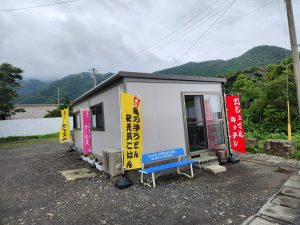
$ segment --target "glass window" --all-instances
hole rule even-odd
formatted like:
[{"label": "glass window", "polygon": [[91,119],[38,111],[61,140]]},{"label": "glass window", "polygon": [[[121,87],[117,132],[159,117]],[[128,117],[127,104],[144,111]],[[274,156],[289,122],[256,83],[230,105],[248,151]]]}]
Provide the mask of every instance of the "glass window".
[{"label": "glass window", "polygon": [[222,119],[221,105],[220,96],[218,95],[205,95],[204,98],[204,103],[206,119],[207,121],[210,120],[215,120]]},{"label": "glass window", "polygon": [[224,136],[224,132],[223,121],[217,121],[215,122],[209,122],[207,125],[207,131],[208,141],[210,146],[220,145],[225,143]]},{"label": "glass window", "polygon": [[73,114],[73,128],[76,129],[80,129],[81,127],[80,112],[77,112]]},{"label": "glass window", "polygon": [[207,132],[208,144],[211,149],[212,147],[220,145],[225,144],[224,123],[222,115],[221,99],[220,95],[204,95],[204,103],[205,113]]},{"label": "glass window", "polygon": [[91,107],[91,112],[92,128],[98,130],[104,131],[105,130],[104,121],[104,116],[103,103],[101,103],[95,106]]},{"label": "glass window", "polygon": [[186,110],[187,122],[198,122],[203,121],[202,106],[202,102],[203,100],[201,96],[196,96],[189,95],[185,96],[185,102]]},{"label": "glass window", "polygon": [[185,103],[187,126],[188,137],[190,152],[198,151],[199,150],[203,149],[207,149],[207,143],[205,126],[203,114],[203,97],[199,95],[186,95],[185,98]]}]

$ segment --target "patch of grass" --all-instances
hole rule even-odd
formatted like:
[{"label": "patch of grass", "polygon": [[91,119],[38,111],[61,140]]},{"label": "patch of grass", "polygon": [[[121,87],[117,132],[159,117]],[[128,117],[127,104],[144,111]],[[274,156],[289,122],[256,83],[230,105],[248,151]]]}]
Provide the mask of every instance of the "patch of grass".
[{"label": "patch of grass", "polygon": [[59,135],[59,133],[54,133],[50,134],[43,135],[25,136],[13,136],[4,138],[0,138],[0,147],[3,148],[8,148],[20,146],[33,144],[40,143],[46,141],[58,141]]},{"label": "patch of grass", "polygon": [[59,137],[59,133],[54,133],[50,134],[41,135],[27,136],[12,136],[4,138],[0,138],[0,142],[11,142],[22,141],[38,139],[42,139],[57,138]]},{"label": "patch of grass", "polygon": [[298,151],[300,150],[296,151],[293,157],[299,160],[300,160],[300,151]]}]

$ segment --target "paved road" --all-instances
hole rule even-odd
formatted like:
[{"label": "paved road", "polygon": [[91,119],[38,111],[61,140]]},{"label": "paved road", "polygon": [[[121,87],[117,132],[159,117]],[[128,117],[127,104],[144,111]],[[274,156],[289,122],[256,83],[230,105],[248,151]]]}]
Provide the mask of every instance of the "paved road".
[{"label": "paved road", "polygon": [[227,165],[227,173],[215,175],[201,173],[196,169],[194,179],[190,179],[183,176],[169,175],[158,179],[157,188],[153,189],[137,183],[134,187],[123,190],[116,189],[110,179],[101,172],[91,169],[97,173],[97,177],[67,181],[59,171],[80,168],[89,167],[85,162],[76,160],[77,153],[67,153],[67,146],[51,142],[20,146],[8,149],[0,149],[0,224],[75,224],[167,224],[240,224],[248,217],[255,214],[282,186],[295,172],[291,171],[281,171],[276,168],[250,162],[243,162],[232,165]]}]

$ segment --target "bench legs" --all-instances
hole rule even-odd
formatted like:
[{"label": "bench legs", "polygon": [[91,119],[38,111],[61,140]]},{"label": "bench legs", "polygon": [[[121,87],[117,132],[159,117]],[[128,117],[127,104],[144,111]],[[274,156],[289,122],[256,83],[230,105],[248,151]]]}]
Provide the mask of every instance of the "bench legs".
[{"label": "bench legs", "polygon": [[153,172],[152,174],[152,179],[154,189],[156,186],[155,181],[155,177]]},{"label": "bench legs", "polygon": [[184,175],[190,178],[193,178],[194,175],[193,170],[192,164],[190,164],[191,175],[190,173],[190,175],[183,172],[180,172],[179,167],[177,167],[177,173],[180,174]]},{"label": "bench legs", "polygon": [[[156,187],[155,178],[155,173],[153,173],[151,174],[152,178],[148,183],[144,183],[143,176],[145,174],[141,173],[141,183],[145,184],[151,187],[150,184],[152,182],[154,188]],[[183,172],[180,172],[179,167],[177,167],[177,173],[183,175],[184,175],[190,178],[193,178],[194,175],[193,170],[192,164],[190,164],[191,175],[190,173],[190,175]]]},{"label": "bench legs", "polygon": [[143,177],[143,173],[141,173],[141,183],[145,184],[151,187],[150,184],[152,182],[154,189],[156,187],[155,178],[155,173],[150,174],[152,175],[152,179],[147,183],[144,183]]}]

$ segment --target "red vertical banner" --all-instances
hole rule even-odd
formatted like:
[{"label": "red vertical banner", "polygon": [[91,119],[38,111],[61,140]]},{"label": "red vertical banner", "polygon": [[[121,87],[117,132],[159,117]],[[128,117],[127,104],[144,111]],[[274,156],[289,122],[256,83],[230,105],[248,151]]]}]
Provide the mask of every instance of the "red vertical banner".
[{"label": "red vertical banner", "polygon": [[226,98],[227,122],[228,126],[230,143],[232,151],[233,150],[242,153],[246,153],[246,148],[245,144],[244,131],[242,116],[240,101],[240,100],[239,96],[231,96],[227,95]]}]

